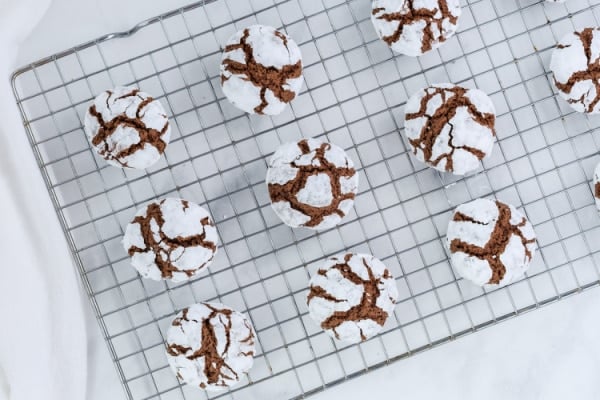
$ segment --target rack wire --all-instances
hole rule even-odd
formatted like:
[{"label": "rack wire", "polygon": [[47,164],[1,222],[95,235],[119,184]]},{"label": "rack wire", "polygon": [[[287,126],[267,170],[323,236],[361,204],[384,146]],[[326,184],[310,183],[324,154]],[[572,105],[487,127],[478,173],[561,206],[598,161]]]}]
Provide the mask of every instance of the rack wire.
[{"label": "rack wire", "polygon": [[[594,132],[600,120],[575,113],[555,96],[547,67],[554,44],[566,32],[599,24],[600,0],[570,0],[564,5],[547,5],[538,0],[470,0],[464,4],[459,33],[438,50],[419,58],[396,56],[376,36],[370,21],[369,0],[204,0],[144,22],[129,31],[105,36],[16,70],[11,80],[27,133],[109,349],[129,399],[283,399],[302,398],[340,382],[600,284],[598,267],[600,226],[590,181],[600,146]],[[436,82],[452,82],[482,89],[490,95],[498,109],[498,139],[492,156],[476,174],[458,179],[426,168],[413,159],[401,137],[403,107],[409,95],[421,87]],[[271,210],[264,182],[267,158],[279,144],[302,137],[323,137],[345,148],[358,166],[361,184],[354,211],[337,228],[318,233],[284,227]],[[163,344],[166,330],[176,311],[192,303],[218,300],[250,315],[258,334],[258,353],[246,382],[223,394],[210,394],[180,384],[168,368]],[[478,197],[500,198],[523,209],[537,230],[539,250],[526,278],[499,290],[485,291],[455,277],[444,247],[445,227],[455,206]],[[305,296],[308,279],[324,258],[348,250],[372,253],[385,262],[397,278],[401,301],[380,336],[359,345],[345,346],[332,340],[308,319]],[[134,272],[120,243],[124,227],[143,203],[167,196],[180,196],[208,207],[218,225],[222,250],[208,272],[184,284],[145,281]],[[236,31],[255,22],[282,28],[301,46],[305,67],[305,90],[282,115],[270,118],[244,115],[226,102],[218,84],[221,45]],[[131,171],[110,167],[91,151],[82,128],[82,115],[96,93],[119,84],[136,85],[163,101],[173,122],[173,138],[162,161],[146,171]]]}]

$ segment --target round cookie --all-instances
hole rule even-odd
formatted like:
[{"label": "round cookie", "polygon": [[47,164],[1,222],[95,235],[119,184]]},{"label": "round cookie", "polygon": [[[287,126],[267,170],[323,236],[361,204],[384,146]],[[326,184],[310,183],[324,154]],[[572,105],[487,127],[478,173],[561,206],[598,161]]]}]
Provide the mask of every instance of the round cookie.
[{"label": "round cookie", "polygon": [[597,66],[600,62],[600,28],[587,28],[581,31],[570,33],[563,37],[553,52],[550,65],[553,75],[555,85],[561,97],[567,101],[572,108],[578,112],[593,114],[600,113],[600,70]]},{"label": "round cookie", "polygon": [[368,339],[376,335],[382,328],[388,318],[392,314],[398,297],[398,291],[395,281],[390,272],[381,261],[370,255],[349,253],[344,255],[328,259],[311,279],[307,299],[309,314],[316,323],[331,336],[339,340],[349,343],[357,343]]},{"label": "round cookie", "polygon": [[594,196],[597,209],[600,211],[600,164],[598,164],[595,169],[594,174],[593,182],[594,184]]},{"label": "round cookie", "polygon": [[358,188],[358,175],[351,160],[342,149],[335,145],[314,139],[304,139],[298,142],[284,144],[275,152],[270,161],[266,179],[272,206],[275,212],[285,224],[293,228],[302,227],[318,230],[327,229],[337,225],[352,208]]},{"label": "round cookie", "polygon": [[167,359],[172,370],[180,380],[187,384],[199,387],[208,391],[220,391],[237,384],[252,367],[255,350],[255,332],[249,320],[242,314],[224,305],[215,303],[202,303],[193,305],[182,310],[173,321],[167,333]]},{"label": "round cookie", "polygon": [[438,84],[421,90],[414,94],[408,101],[405,107],[405,134],[416,158],[434,168],[440,171],[463,175],[480,167],[482,160],[491,154],[495,138],[495,108],[490,98],[480,90],[463,88],[452,84]]},{"label": "round cookie", "polygon": [[295,98],[301,89],[303,80],[302,75],[302,62],[300,50],[294,41],[283,33],[271,27],[260,25],[254,25],[236,33],[228,41],[222,57],[221,68],[221,83],[224,94],[233,105],[247,113],[258,114],[276,115],[282,112],[287,104]]},{"label": "round cookie", "polygon": [[173,198],[169,198],[156,202],[152,202],[137,212],[132,222],[127,226],[123,241],[124,248],[131,258],[131,262],[134,267],[143,277],[154,280],[169,279],[176,283],[188,280],[205,268],[211,263],[217,251],[218,234],[214,224],[207,211],[198,205],[184,200]]},{"label": "round cookie", "polygon": [[506,285],[522,277],[528,268],[535,252],[536,237],[532,226],[526,218],[511,205],[486,199],[479,199],[463,204],[457,208],[448,226],[447,235],[447,244],[451,254],[451,263],[460,276],[478,285],[491,288]]},{"label": "round cookie", "polygon": [[85,131],[88,138],[95,151],[111,165],[124,168],[146,169],[158,161],[169,143],[171,132],[169,122],[165,111],[161,103],[149,95],[136,88],[126,87],[118,87],[112,90],[108,90],[97,96],[85,115]]},{"label": "round cookie", "polygon": [[379,37],[396,52],[411,56],[419,56],[438,47],[456,33],[459,18],[461,14],[460,0],[374,0],[372,4],[372,22]]}]

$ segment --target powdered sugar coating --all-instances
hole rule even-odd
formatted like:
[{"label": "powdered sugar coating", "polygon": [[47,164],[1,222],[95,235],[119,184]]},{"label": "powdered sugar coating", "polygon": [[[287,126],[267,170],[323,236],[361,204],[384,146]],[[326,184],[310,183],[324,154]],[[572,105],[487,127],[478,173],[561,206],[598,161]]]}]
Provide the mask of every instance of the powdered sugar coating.
[{"label": "powdered sugar coating", "polygon": [[482,160],[491,154],[495,139],[495,108],[490,98],[483,92],[477,89],[468,89],[447,83],[433,85],[417,92],[409,99],[405,107],[405,134],[417,159],[440,171],[463,175],[479,168]]},{"label": "powdered sugar coating", "polygon": [[85,132],[95,151],[110,164],[117,167],[141,169],[148,168],[159,160],[170,140],[171,131],[166,112],[160,102],[153,99],[150,95],[132,87],[119,87],[106,91],[97,96],[85,114]]},{"label": "powdered sugar coating", "polygon": [[478,199],[471,202],[463,204],[456,209],[453,219],[449,223],[447,233],[447,245],[450,250],[452,265],[460,276],[480,286],[491,288],[506,285],[522,277],[528,269],[535,252],[535,233],[532,226],[526,218],[511,205],[484,199]]},{"label": "powdered sugar coating", "polygon": [[458,25],[458,20],[462,12],[459,0],[374,0],[372,4],[372,22],[379,37],[395,51],[410,56],[419,56],[438,47],[456,33]]},{"label": "powdered sugar coating", "polygon": [[193,305],[178,313],[167,333],[167,357],[170,367],[180,380],[187,384],[199,387],[208,391],[220,391],[237,384],[252,367],[255,350],[255,333],[249,320],[242,314],[226,306],[216,303],[202,303]]},{"label": "powdered sugar coating", "polygon": [[266,181],[268,187],[273,209],[286,225],[293,227],[303,227],[319,230],[331,228],[339,223],[345,215],[349,213],[354,203],[354,198],[358,190],[358,175],[354,169],[354,164],[347,156],[344,150],[335,145],[314,139],[305,139],[298,142],[288,143],[279,147],[270,160]]},{"label": "powdered sugar coating", "polygon": [[188,280],[210,265],[217,251],[218,234],[208,212],[197,204],[176,198],[169,198],[157,202],[153,202],[140,209],[131,223],[127,226],[123,242],[124,247],[131,257],[131,262],[134,267],[143,277],[154,280],[169,279],[176,283]]},{"label": "powdered sugar coating", "polygon": [[600,113],[600,73],[597,66],[600,61],[600,28],[586,28],[581,31],[570,33],[563,37],[553,52],[550,65],[553,75],[555,84],[561,97],[567,101],[572,108],[578,112],[593,114]]},{"label": "powdered sugar coating", "polygon": [[[302,59],[300,49],[294,41],[283,33],[271,27],[262,25],[254,25],[238,32],[229,39],[222,57],[221,70],[221,81],[223,92],[232,104],[245,112],[272,115],[280,114],[288,103],[300,92],[303,80],[302,75]],[[247,54],[244,47],[251,50]]]},{"label": "powdered sugar coating", "polygon": [[600,162],[596,167],[594,171],[593,183],[594,185],[594,196],[597,209],[600,211]]},{"label": "powdered sugar coating", "polygon": [[380,332],[386,320],[393,312],[398,296],[398,292],[395,280],[382,262],[370,255],[349,253],[344,255],[328,259],[313,277],[310,282],[310,290],[307,297],[307,301],[310,317],[331,336],[339,340],[350,343],[357,343],[368,339]]}]

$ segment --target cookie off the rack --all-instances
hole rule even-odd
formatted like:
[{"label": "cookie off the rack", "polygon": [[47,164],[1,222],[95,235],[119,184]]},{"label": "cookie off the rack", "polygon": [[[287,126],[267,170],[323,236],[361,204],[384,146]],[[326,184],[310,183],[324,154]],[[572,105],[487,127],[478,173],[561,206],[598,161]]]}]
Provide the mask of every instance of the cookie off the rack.
[{"label": "cookie off the rack", "polygon": [[127,168],[144,169],[149,167],[158,161],[168,145],[171,133],[170,126],[166,113],[161,103],[148,94],[143,92],[136,88],[126,87],[118,87],[112,90],[108,90],[97,96],[85,115],[85,131],[95,151],[110,164],[118,167]]},{"label": "cookie off the rack", "polygon": [[457,208],[448,226],[447,235],[447,242],[451,255],[451,263],[460,276],[478,285],[491,288],[506,285],[522,277],[528,269],[534,255],[536,244],[536,237],[533,227],[523,215],[511,205],[502,202],[485,199],[479,199],[463,204]]},{"label": "cookie off the rack", "polygon": [[566,100],[571,107],[578,112],[590,114],[600,114],[600,28],[587,28],[580,31],[570,33],[562,38],[553,52],[550,65],[553,75],[555,85],[561,97]]},{"label": "cookie off the rack", "polygon": [[301,89],[303,80],[302,73],[302,61],[300,49],[292,39],[282,32],[268,26],[254,25],[238,32],[230,38],[224,50],[221,65],[221,83],[224,94],[233,105],[248,113],[255,114],[277,115],[281,113],[287,104],[291,102],[298,94]]},{"label": "cookie off the rack", "polygon": [[459,175],[463,175],[479,168],[482,160],[491,154],[495,139],[495,108],[490,98],[480,90],[465,88],[451,84],[438,84],[418,91],[408,101],[405,107],[405,134],[414,154],[417,159],[438,170]]},{"label": "cookie off the rack", "polygon": [[358,343],[374,336],[381,330],[386,321],[393,311],[398,297],[398,291],[395,281],[390,272],[381,261],[370,255],[349,253],[344,255],[328,259],[311,279],[307,302],[311,318],[331,336],[339,340],[350,343]]},{"label": "cookie off the rack", "polygon": [[372,22],[379,37],[394,51],[410,56],[419,56],[438,47],[456,33],[461,12],[460,0],[374,0],[372,4]]},{"label": "cookie off the rack", "polygon": [[131,258],[131,262],[134,267],[143,277],[155,280],[167,279],[176,282],[188,280],[207,267],[212,261],[217,251],[217,245],[218,237],[216,228],[208,212],[198,205],[185,200],[173,198],[167,198],[147,205],[137,212],[132,222],[127,226],[123,242],[124,247]]},{"label": "cookie off the rack", "polygon": [[272,206],[275,212],[285,224],[293,228],[304,227],[317,230],[328,229],[338,224],[352,209],[358,188],[358,174],[352,161],[339,146],[316,139],[303,139],[298,142],[288,143],[279,147],[270,160],[266,180]]},{"label": "cookie off the rack", "polygon": [[220,391],[237,384],[252,367],[255,350],[255,332],[249,320],[242,314],[224,305],[215,303],[199,303],[182,310],[173,321],[167,333],[167,356],[170,367],[179,379],[187,384],[199,387],[208,391]]}]

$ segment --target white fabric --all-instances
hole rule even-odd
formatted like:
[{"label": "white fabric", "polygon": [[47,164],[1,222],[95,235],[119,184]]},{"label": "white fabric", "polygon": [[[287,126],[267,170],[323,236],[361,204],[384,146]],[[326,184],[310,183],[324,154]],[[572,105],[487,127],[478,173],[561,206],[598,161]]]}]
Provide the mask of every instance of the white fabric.
[{"label": "white fabric", "polygon": [[74,268],[66,250],[66,242],[58,224],[40,174],[34,168],[20,168],[21,165],[36,165],[22,125],[9,85],[9,73],[13,70],[18,46],[43,15],[49,4],[49,0],[0,0],[0,107],[2,114],[0,121],[0,246],[2,277],[0,281],[0,324],[2,328],[2,339],[0,343],[0,399],[21,400],[80,400],[86,398],[86,334],[82,298]]}]

